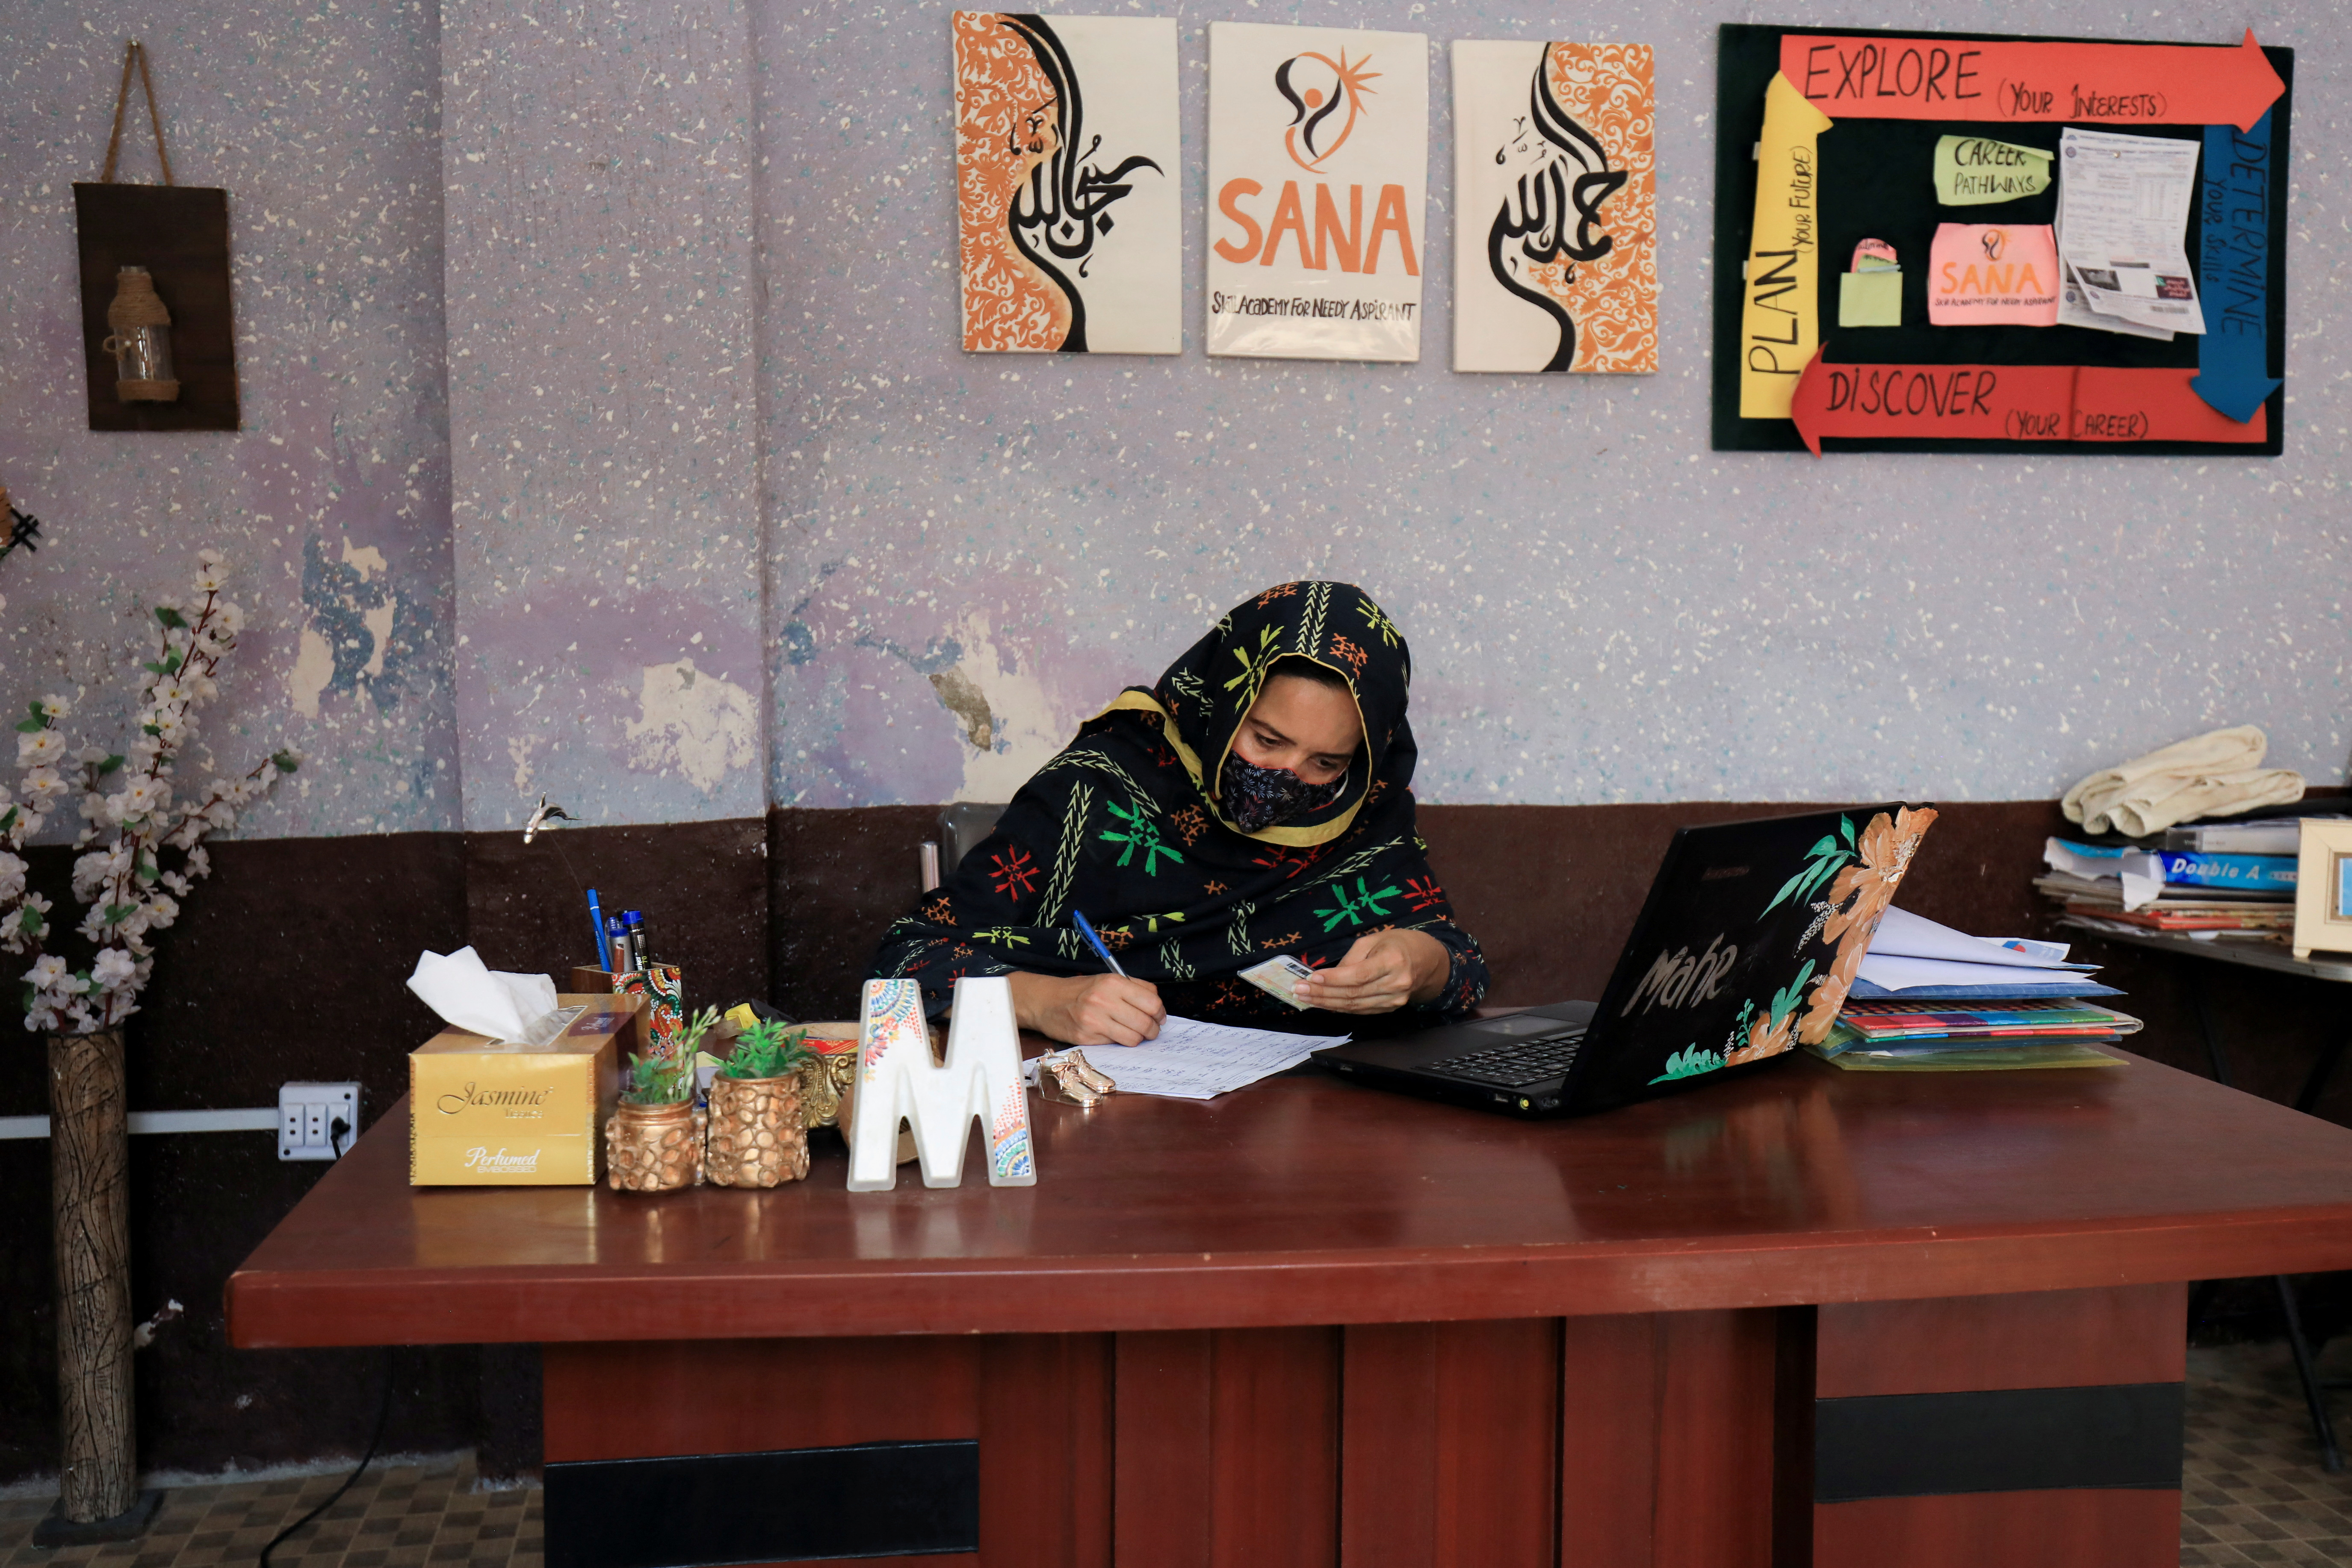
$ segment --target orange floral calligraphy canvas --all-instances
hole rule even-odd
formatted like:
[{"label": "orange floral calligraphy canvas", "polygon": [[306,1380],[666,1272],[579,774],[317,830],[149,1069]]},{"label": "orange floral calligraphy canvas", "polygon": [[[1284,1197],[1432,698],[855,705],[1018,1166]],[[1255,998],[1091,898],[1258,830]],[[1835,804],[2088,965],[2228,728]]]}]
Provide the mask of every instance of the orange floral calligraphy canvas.
[{"label": "orange floral calligraphy canvas", "polygon": [[1453,44],[1457,199],[1454,369],[1464,372],[1654,373],[1659,365],[1653,50],[1642,45],[1465,41]]},{"label": "orange floral calligraphy canvas", "polygon": [[963,349],[972,352],[1177,353],[1181,351],[1180,158],[1176,27],[1173,20],[958,12],[952,15]]}]

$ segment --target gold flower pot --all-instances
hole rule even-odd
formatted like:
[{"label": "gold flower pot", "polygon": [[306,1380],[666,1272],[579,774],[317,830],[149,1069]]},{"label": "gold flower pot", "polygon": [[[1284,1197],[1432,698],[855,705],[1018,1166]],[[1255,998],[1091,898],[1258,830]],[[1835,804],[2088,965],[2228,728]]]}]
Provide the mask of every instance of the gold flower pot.
[{"label": "gold flower pot", "polygon": [[803,1117],[803,1076],[799,1070],[765,1079],[738,1079],[720,1075],[710,1085],[705,1163],[709,1181],[717,1184],[763,1189],[806,1176],[810,1163]]},{"label": "gold flower pot", "polygon": [[623,1102],[605,1124],[608,1184],[620,1191],[668,1192],[704,1181],[703,1140],[704,1114],[689,1102],[661,1106],[643,1106]]}]

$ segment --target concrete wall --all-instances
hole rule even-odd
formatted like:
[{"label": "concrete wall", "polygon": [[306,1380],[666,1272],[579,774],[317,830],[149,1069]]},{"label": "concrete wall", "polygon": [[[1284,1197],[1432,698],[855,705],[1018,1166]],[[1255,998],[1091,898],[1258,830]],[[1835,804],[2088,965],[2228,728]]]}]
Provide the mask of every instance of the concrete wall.
[{"label": "concrete wall", "polygon": [[[446,433],[443,363],[437,6],[430,0],[346,0],[290,5],[240,0],[86,6],[0,0],[0,483],[45,524],[45,542],[0,563],[0,699],[14,718],[32,695],[83,692],[78,735],[118,747],[147,604],[184,590],[200,546],[224,550],[250,622],[205,731],[221,764],[242,767],[289,742],[311,760],[251,822],[261,835],[381,832],[457,826]],[[244,427],[239,433],[108,434],[87,429],[72,184],[100,177],[125,36],[148,44],[178,183],[227,187]],[[121,178],[152,183],[159,174],[137,89]]]}]

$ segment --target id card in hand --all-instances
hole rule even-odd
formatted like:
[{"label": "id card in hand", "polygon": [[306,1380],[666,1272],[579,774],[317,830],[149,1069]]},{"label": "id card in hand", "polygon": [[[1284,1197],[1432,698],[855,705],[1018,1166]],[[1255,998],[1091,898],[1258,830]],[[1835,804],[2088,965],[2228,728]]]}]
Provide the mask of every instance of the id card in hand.
[{"label": "id card in hand", "polygon": [[1299,1010],[1307,1010],[1308,1005],[1296,995],[1296,985],[1298,981],[1311,975],[1314,972],[1293,956],[1282,955],[1241,972],[1239,977]]}]

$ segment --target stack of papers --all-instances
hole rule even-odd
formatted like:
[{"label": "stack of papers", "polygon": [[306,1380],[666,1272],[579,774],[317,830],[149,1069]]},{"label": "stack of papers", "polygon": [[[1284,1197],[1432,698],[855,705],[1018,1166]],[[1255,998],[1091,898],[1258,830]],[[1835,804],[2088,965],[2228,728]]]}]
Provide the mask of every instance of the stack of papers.
[{"label": "stack of papers", "polygon": [[2045,843],[2046,875],[2035,880],[2042,894],[2063,905],[2072,922],[2095,930],[2180,931],[2203,940],[2273,940],[2292,928],[2297,863],[2294,854],[2230,854],[2185,849],[2144,850],[2119,846],[2095,845],[2052,837]]},{"label": "stack of papers", "polygon": [[2067,962],[2067,945],[2027,939],[1975,937],[1895,908],[1884,916],[1839,1018],[1824,1039],[1806,1048],[1847,1070],[1979,1070],[2122,1065],[2122,1060],[2091,1048],[2138,1029],[2138,1019],[2081,1001],[2084,996],[2121,994],[2088,978],[2095,966]]},{"label": "stack of papers", "polygon": [[1342,1044],[1349,1037],[1285,1033],[1219,1025],[1171,1015],[1163,1022],[1158,1037],[1135,1047],[1102,1045],[1086,1047],[1088,1061],[1116,1082],[1116,1092],[1207,1100],[1305,1063],[1313,1051]]},{"label": "stack of papers", "polygon": [[1899,909],[1887,910],[1849,992],[1856,999],[1887,998],[1956,1000],[2074,997],[2121,994],[2087,978],[2096,966],[2065,962],[2066,946],[2019,938],[1977,938]]}]

